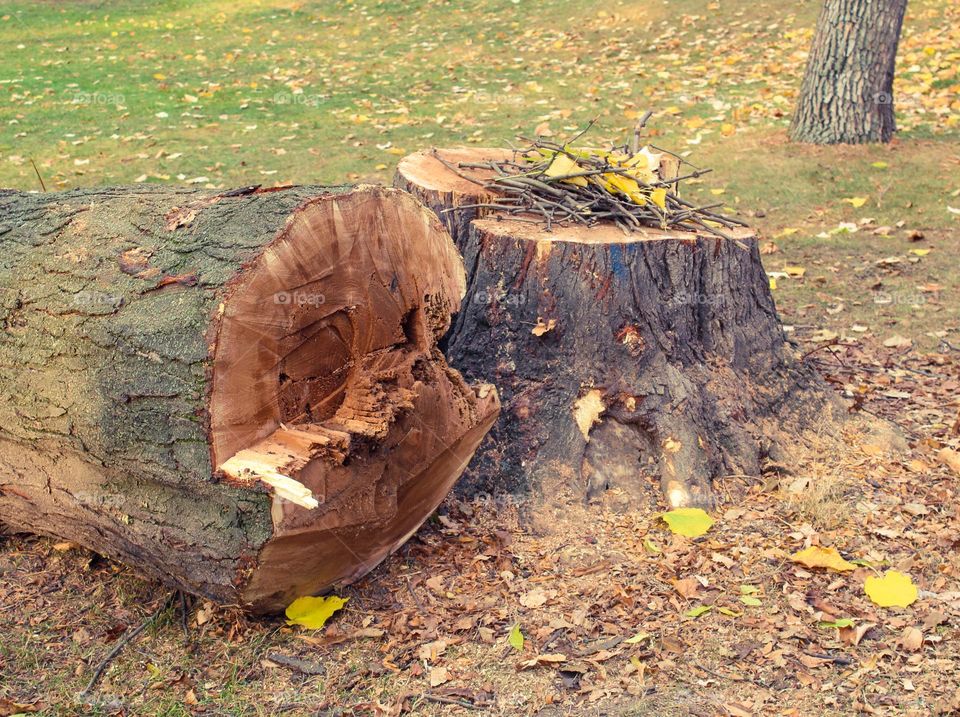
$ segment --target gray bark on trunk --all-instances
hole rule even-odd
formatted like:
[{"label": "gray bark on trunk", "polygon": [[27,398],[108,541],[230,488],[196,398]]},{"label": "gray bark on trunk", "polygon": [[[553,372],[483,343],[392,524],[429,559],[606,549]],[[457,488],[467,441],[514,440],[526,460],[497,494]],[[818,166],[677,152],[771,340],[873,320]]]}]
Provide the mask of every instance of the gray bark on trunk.
[{"label": "gray bark on trunk", "polygon": [[[539,500],[610,498],[628,504],[649,501],[647,477],[658,480],[670,506],[714,506],[713,479],[727,475],[759,475],[767,461],[782,462],[810,430],[838,434],[847,412],[839,398],[784,339],[754,234],[747,229],[733,239],[653,229],[626,235],[614,226],[544,228],[469,207],[489,200],[482,189],[447,170],[429,151],[404,158],[394,184],[410,191],[440,214],[465,257],[468,287],[463,305],[442,345],[450,363],[467,376],[486,375],[500,389],[504,410],[461,483],[462,490],[529,492]],[[449,163],[489,161],[499,150],[438,150]]]},{"label": "gray bark on trunk", "polygon": [[790,133],[791,140],[819,144],[890,142],[895,130],[893,84],[896,54],[907,0],[825,0],[818,21]]}]

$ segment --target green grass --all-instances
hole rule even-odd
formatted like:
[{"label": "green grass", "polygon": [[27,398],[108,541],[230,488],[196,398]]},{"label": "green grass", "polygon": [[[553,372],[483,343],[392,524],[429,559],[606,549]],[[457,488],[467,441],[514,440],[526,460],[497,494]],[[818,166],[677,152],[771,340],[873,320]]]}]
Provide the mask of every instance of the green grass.
[{"label": "green grass", "polygon": [[[816,7],[810,2],[784,12],[784,4],[737,1],[715,6],[689,0],[651,5],[630,1],[600,11],[590,3],[556,0],[534,3],[503,0],[388,2],[214,2],[7,2],[0,26],[0,47],[4,54],[0,185],[37,189],[31,158],[49,186],[61,188],[137,180],[179,182],[207,178],[199,184],[339,182],[348,179],[388,181],[399,154],[432,144],[501,144],[546,122],[554,133],[568,132],[599,114],[602,137],[617,137],[631,125],[630,113],[650,108],[671,111],[653,124],[666,140],[679,144],[698,133],[684,124],[704,120],[701,150],[715,143],[720,125],[735,124],[739,136],[719,145],[735,149],[741,133],[785,127]],[[912,133],[953,137],[947,123],[948,117],[924,117]],[[921,35],[937,25],[919,7],[913,30]],[[937,83],[955,83],[956,77],[938,70]]]}]

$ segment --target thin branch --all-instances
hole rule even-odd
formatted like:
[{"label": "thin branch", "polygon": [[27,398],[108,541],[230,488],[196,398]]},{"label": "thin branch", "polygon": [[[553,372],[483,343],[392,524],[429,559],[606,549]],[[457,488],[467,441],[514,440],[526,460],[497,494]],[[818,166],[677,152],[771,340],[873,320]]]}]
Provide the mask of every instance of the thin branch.
[{"label": "thin branch", "polygon": [[114,659],[118,656],[125,646],[134,640],[149,627],[174,603],[179,591],[173,591],[150,617],[133,630],[126,633],[98,666],[84,689],[79,696],[81,700],[85,699],[100,681],[104,673]]}]

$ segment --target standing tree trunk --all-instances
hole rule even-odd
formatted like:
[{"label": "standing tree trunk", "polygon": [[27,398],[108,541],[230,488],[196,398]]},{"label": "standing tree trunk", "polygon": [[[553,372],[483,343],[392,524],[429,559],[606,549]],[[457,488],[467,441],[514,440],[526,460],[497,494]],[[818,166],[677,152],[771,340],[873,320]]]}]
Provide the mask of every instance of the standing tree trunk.
[{"label": "standing tree trunk", "polygon": [[304,187],[217,193],[170,188],[133,187],[52,194],[0,193],[0,521],[17,528],[64,537],[156,575],[171,585],[258,611],[280,610],[293,599],[363,575],[403,542],[439,504],[463,469],[499,411],[495,390],[469,387],[446,363],[437,346],[465,291],[463,264],[449,237],[431,213],[397,190]]},{"label": "standing tree trunk", "polygon": [[889,142],[895,130],[893,87],[896,54],[907,0],[825,0],[818,21],[796,111],[789,134],[794,141],[818,144]]},{"label": "standing tree trunk", "polygon": [[[784,340],[754,234],[746,229],[729,238],[651,229],[626,235],[613,225],[557,227],[548,233],[538,223],[479,214],[485,190],[454,173],[428,151],[404,158],[395,180],[441,214],[463,254],[468,271],[466,300],[445,340],[445,355],[466,376],[487,376],[500,390],[505,409],[470,467],[463,485],[474,490],[519,490],[552,500],[564,495],[590,500],[605,496],[630,503],[648,498],[646,476],[657,479],[670,506],[713,505],[712,479],[726,475],[758,475],[767,459],[785,463],[790,447],[815,430],[837,435],[847,412],[835,394]],[[498,150],[441,150],[447,163],[474,163],[504,158]]]}]

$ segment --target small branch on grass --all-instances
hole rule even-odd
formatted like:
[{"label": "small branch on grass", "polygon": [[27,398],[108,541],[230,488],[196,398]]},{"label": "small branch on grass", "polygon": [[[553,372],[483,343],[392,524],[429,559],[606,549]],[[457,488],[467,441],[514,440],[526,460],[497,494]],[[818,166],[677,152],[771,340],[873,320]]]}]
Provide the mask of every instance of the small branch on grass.
[{"label": "small branch on grass", "polygon": [[267,653],[266,659],[278,665],[286,667],[305,675],[310,676],[320,675],[325,673],[325,668],[321,664],[299,658],[278,653]]},{"label": "small branch on grass", "polygon": [[416,593],[408,576],[406,579],[406,583],[409,593],[417,606],[418,610],[422,613],[425,611],[424,607],[422,603]]},{"label": "small branch on grass", "polygon": [[179,591],[174,591],[169,595],[150,617],[133,630],[128,632],[120,638],[115,646],[101,663],[99,664],[84,690],[80,693],[79,698],[84,701],[96,686],[111,663],[120,653],[126,645],[134,640],[149,627],[155,623],[158,618],[172,606],[177,597]]},{"label": "small branch on grass", "polygon": [[37,177],[40,183],[43,192],[47,192],[45,184],[33,159],[31,157],[30,161],[35,171]]},{"label": "small branch on grass", "polygon": [[471,702],[465,699],[451,697],[428,693],[424,693],[420,696],[427,701],[442,704],[459,706],[466,709],[479,710],[487,709],[486,705],[479,705]]},{"label": "small branch on grass", "polygon": [[[804,360],[815,353],[819,352],[819,351],[839,345],[839,341],[837,339],[833,339],[828,342],[822,344],[808,351],[802,355],[801,360]],[[830,353],[833,354],[832,350]]]}]

